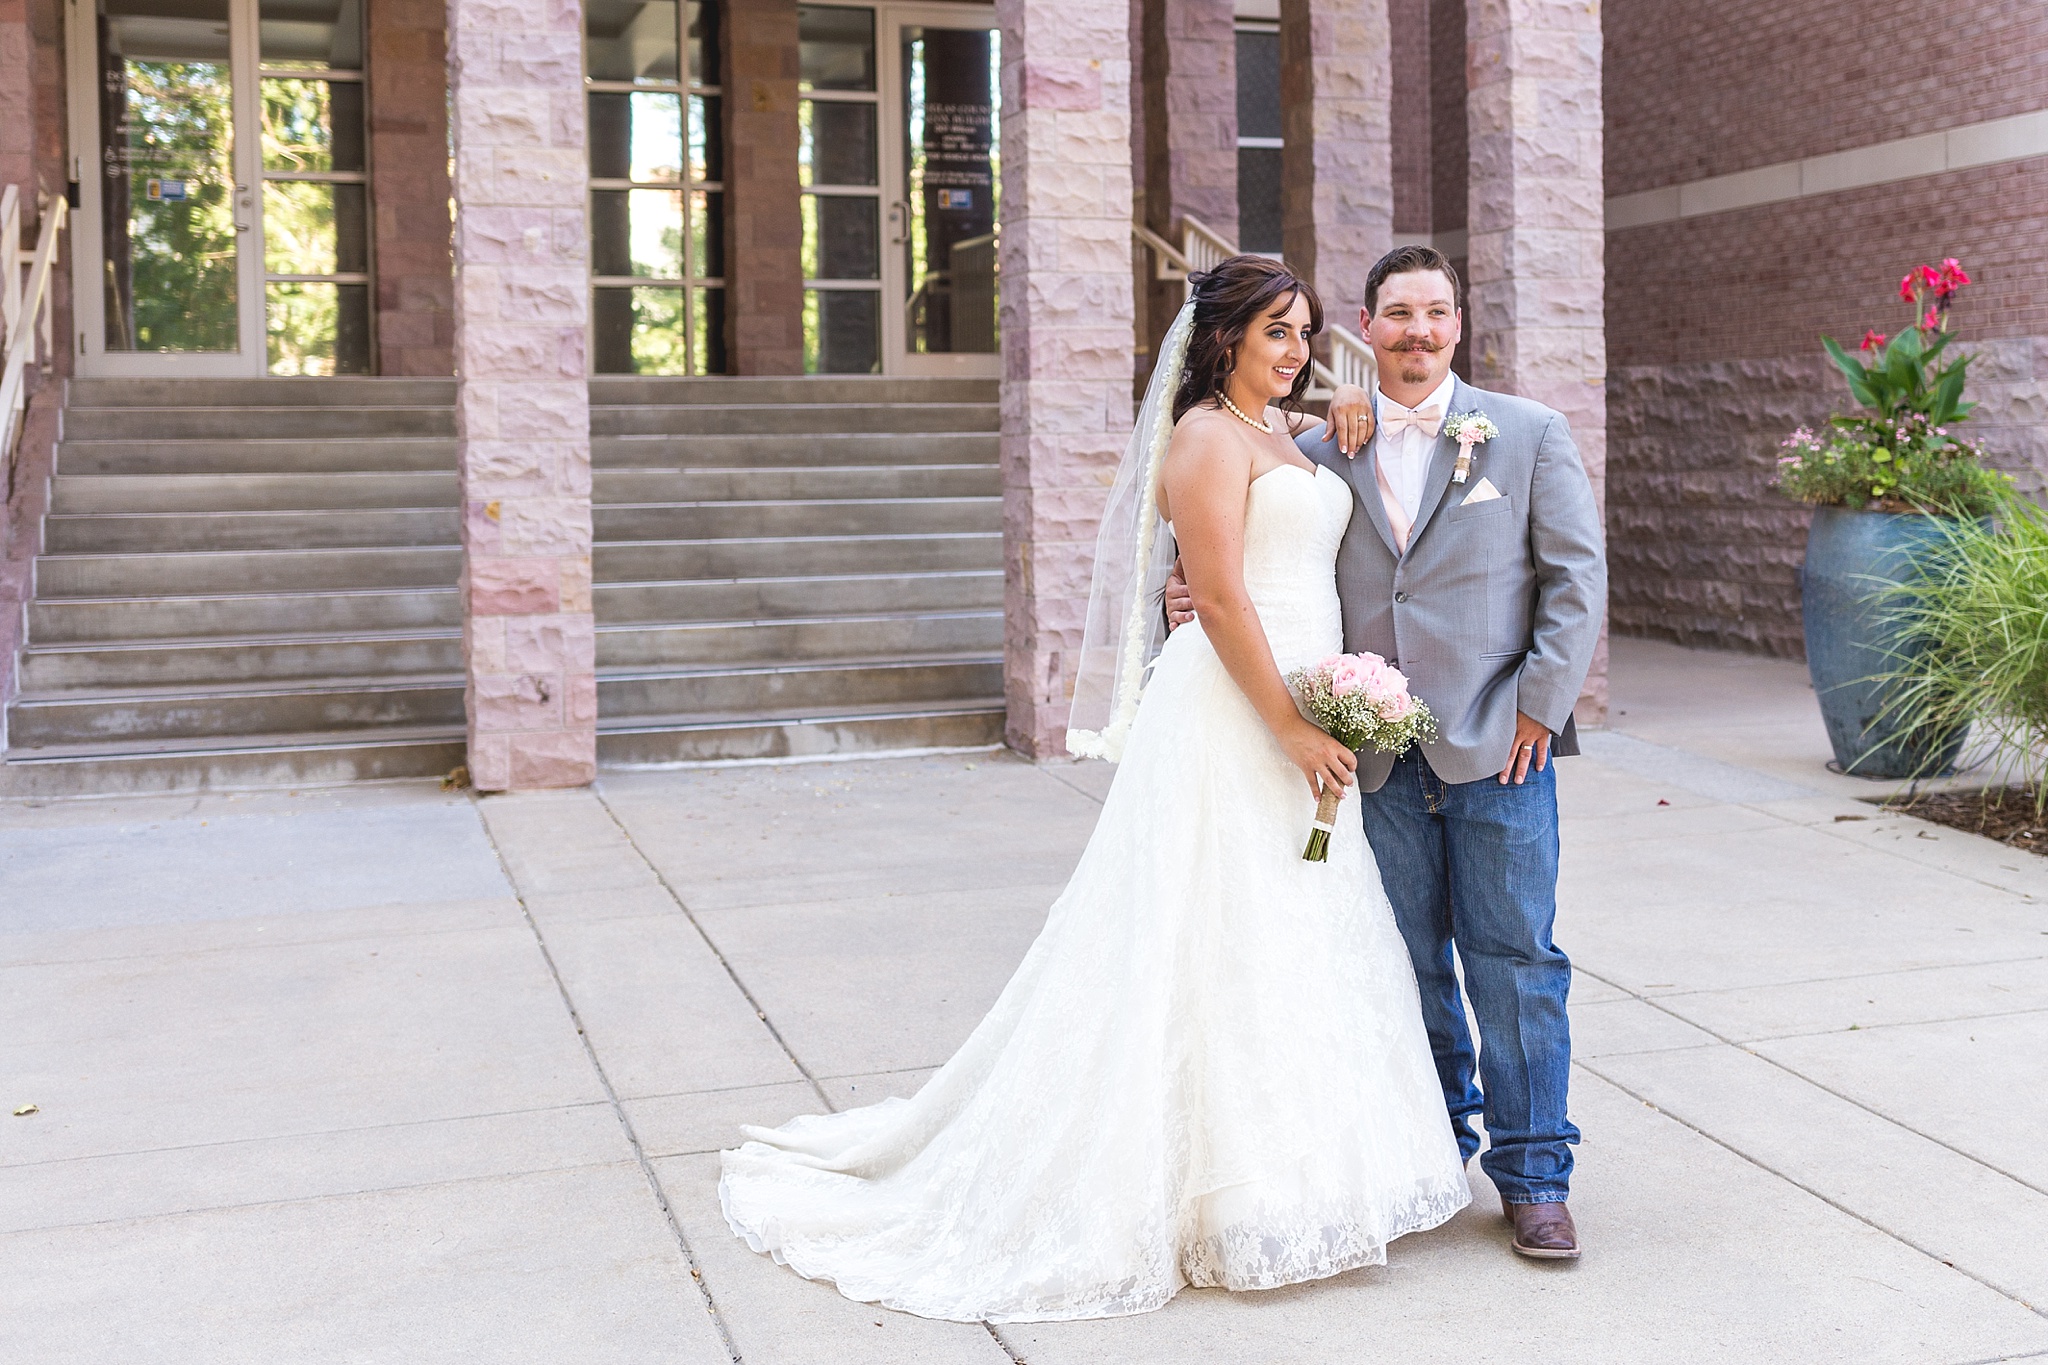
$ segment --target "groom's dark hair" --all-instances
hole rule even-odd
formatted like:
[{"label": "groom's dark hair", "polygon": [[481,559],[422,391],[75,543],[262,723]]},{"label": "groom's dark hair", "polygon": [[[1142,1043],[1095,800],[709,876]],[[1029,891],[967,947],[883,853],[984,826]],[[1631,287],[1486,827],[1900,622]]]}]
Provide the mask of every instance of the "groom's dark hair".
[{"label": "groom's dark hair", "polygon": [[1386,279],[1397,274],[1427,271],[1439,271],[1446,277],[1452,288],[1454,306],[1462,308],[1462,284],[1449,259],[1433,247],[1421,244],[1409,244],[1394,249],[1378,260],[1368,273],[1365,289],[1365,308],[1368,315],[1375,314],[1379,289]]}]

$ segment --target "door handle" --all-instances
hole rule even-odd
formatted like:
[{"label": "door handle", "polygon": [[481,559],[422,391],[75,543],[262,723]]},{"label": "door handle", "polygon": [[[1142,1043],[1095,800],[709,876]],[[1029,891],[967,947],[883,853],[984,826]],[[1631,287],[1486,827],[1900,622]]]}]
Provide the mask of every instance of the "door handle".
[{"label": "door handle", "polygon": [[892,201],[888,214],[891,234],[890,245],[905,244],[908,240],[909,227],[908,206],[904,200]]},{"label": "door handle", "polygon": [[238,183],[236,190],[235,230],[239,233],[251,231],[250,214],[253,207],[253,199],[250,187]]}]

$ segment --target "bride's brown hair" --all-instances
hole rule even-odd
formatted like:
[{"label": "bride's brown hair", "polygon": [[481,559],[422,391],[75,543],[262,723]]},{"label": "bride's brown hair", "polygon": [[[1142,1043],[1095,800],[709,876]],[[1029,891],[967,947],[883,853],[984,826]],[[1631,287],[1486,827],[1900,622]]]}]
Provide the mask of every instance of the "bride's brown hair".
[{"label": "bride's brown hair", "polygon": [[[1242,254],[1222,260],[1214,269],[1187,277],[1195,312],[1183,371],[1174,397],[1172,416],[1176,422],[1192,407],[1207,401],[1214,407],[1234,364],[1233,353],[1253,325],[1263,318],[1285,314],[1298,296],[1309,303],[1311,336],[1320,332],[1324,323],[1322,306],[1314,287],[1279,262],[1264,256]],[[1304,365],[1280,406],[1296,414],[1312,377],[1312,365]]]}]

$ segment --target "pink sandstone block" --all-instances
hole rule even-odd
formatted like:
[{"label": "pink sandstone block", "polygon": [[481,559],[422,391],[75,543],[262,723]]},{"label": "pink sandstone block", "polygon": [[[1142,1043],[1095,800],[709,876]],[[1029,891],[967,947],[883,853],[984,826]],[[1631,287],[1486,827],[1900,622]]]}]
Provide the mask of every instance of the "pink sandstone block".
[{"label": "pink sandstone block", "polygon": [[562,723],[562,700],[563,684],[559,674],[484,674],[473,677],[470,688],[472,729],[477,732],[502,732],[559,728]]},{"label": "pink sandstone block", "polygon": [[482,791],[504,791],[510,788],[512,775],[511,742],[508,735],[480,735],[473,732],[467,747],[467,764],[472,785]]},{"label": "pink sandstone block", "polygon": [[588,784],[596,777],[595,727],[510,736],[510,766],[508,788],[514,790],[555,788]]},{"label": "pink sandstone block", "polygon": [[594,623],[588,615],[557,614],[510,619],[506,624],[506,656],[511,671],[532,673],[553,672],[575,673],[591,671],[594,658]]},{"label": "pink sandstone block", "polygon": [[[519,616],[561,611],[559,592],[560,574],[554,560],[534,559],[472,558],[468,564],[466,608],[473,617]],[[523,669],[532,666],[522,659],[507,663],[510,669]],[[506,643],[509,648],[512,638],[506,635]],[[507,653],[504,657],[511,661],[514,655]]]}]

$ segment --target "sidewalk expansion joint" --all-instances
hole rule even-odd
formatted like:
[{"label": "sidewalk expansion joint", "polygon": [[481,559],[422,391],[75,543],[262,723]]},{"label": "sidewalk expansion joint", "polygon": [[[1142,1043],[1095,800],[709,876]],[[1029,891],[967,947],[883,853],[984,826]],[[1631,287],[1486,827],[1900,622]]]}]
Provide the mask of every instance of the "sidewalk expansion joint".
[{"label": "sidewalk expansion joint", "polygon": [[[733,1365],[743,1365],[743,1359],[703,1275],[701,1266],[616,1089],[590,1039],[576,1003],[560,971],[551,949],[487,820],[478,821],[508,884],[514,889],[522,913],[581,1044],[643,1176],[682,1255],[692,1281]],[[617,818],[599,796],[599,800],[616,824]],[[634,852],[646,862],[645,856],[635,843]],[[675,898],[664,879],[662,886]]]}]

